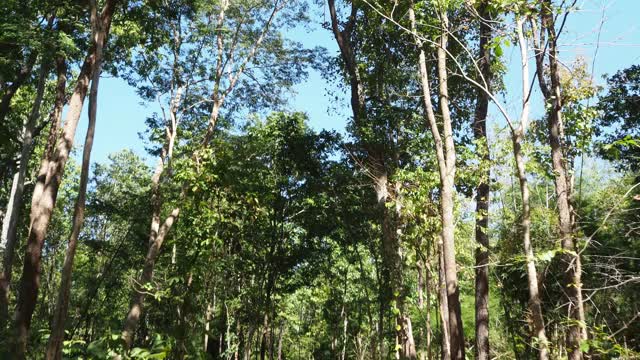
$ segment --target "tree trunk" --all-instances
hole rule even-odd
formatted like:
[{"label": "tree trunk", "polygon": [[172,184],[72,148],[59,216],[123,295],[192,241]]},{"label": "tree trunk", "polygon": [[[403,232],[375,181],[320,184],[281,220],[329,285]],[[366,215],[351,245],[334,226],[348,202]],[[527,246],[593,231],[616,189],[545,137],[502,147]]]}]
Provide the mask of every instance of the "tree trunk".
[{"label": "tree trunk", "polygon": [[425,348],[421,355],[422,360],[426,357],[430,359],[431,349],[432,345],[431,342],[431,320],[430,303],[431,293],[430,284],[431,282],[429,258],[429,251],[427,247],[427,256],[423,259],[417,261],[418,279],[418,290],[419,294],[418,299],[418,309],[425,314]]},{"label": "tree trunk", "polygon": [[543,360],[548,358],[548,351],[547,340],[545,332],[545,327],[538,287],[537,270],[536,270],[534,253],[530,238],[531,219],[530,218],[529,189],[525,169],[525,161],[522,154],[521,145],[523,134],[517,131],[513,136],[514,155],[520,186],[522,201],[522,211],[521,228],[526,260],[526,264],[529,292],[529,303],[535,335],[539,343],[539,359]]},{"label": "tree trunk", "polygon": [[442,240],[440,239],[438,243],[439,271],[439,291],[440,313],[442,329],[442,360],[450,360],[451,358],[450,336],[449,331],[449,319],[448,304],[447,287],[445,269]]},{"label": "tree trunk", "polygon": [[[142,273],[134,288],[134,292],[131,303],[130,309],[127,315],[122,333],[122,337],[128,350],[133,345],[133,336],[143,311],[144,300],[148,290],[144,288],[151,282],[153,275],[153,271],[155,266],[155,262],[160,252],[162,244],[169,230],[179,215],[180,208],[175,208],[166,219],[162,226],[159,226],[159,222],[152,221],[152,234],[155,235],[155,239],[153,239],[146,256]],[[159,212],[156,217],[154,213],[154,218],[159,218]],[[158,229],[156,235],[154,229]]]},{"label": "tree trunk", "polygon": [[95,131],[99,82],[101,72],[102,52],[105,36],[98,21],[99,15],[96,0],[90,0],[91,12],[91,22],[93,31],[95,54],[89,99],[89,121],[83,151],[79,188],[73,215],[72,228],[61,274],[61,281],[53,318],[46,354],[46,360],[60,360],[62,356],[62,349],[65,332],[65,324],[69,306],[73,265],[78,239],[84,223],[84,216],[87,186],[88,184],[92,149]]},{"label": "tree trunk", "polygon": [[160,181],[166,167],[171,160],[176,139],[178,122],[177,113],[181,100],[183,88],[179,87],[171,100],[171,106],[169,112],[170,117],[167,121],[166,128],[166,136],[160,157],[158,159],[151,181],[151,195],[152,213],[149,237],[149,248],[146,256],[142,274],[134,287],[130,308],[125,321],[122,333],[122,337],[128,350],[133,344],[133,335],[136,329],[142,313],[145,296],[147,291],[145,287],[151,282],[156,260],[160,253],[162,245],[168,232],[179,215],[180,208],[174,208],[161,226],[160,221],[162,206],[162,195],[160,191]]},{"label": "tree trunk", "polygon": [[265,314],[264,317],[262,334],[260,342],[260,360],[265,360],[267,351],[267,344],[271,335],[269,326],[270,328],[269,318],[268,314]]},{"label": "tree trunk", "polygon": [[[40,282],[40,266],[42,249],[53,210],[55,206],[58,191],[73,142],[81,112],[88,89],[91,74],[96,57],[96,47],[92,46],[78,76],[76,87],[70,101],[63,132],[51,160],[44,159],[42,165],[46,170],[46,176],[38,178],[32,199],[31,220],[17,306],[15,315],[16,327],[16,337],[15,352],[18,359],[24,358],[26,352],[28,333],[33,312],[36,304]],[[101,21],[105,34],[105,39],[108,34],[113,14],[117,0],[108,0],[102,11]]]},{"label": "tree trunk", "polygon": [[8,205],[2,228],[2,238],[0,242],[0,248],[4,248],[4,254],[2,268],[2,273],[0,273],[0,331],[4,331],[7,323],[9,314],[8,305],[9,289],[12,276],[13,260],[17,243],[17,235],[18,221],[23,204],[22,199],[26,174],[33,149],[33,137],[37,122],[40,116],[40,108],[44,94],[47,76],[49,72],[49,67],[45,61],[43,61],[41,68],[34,102],[29,117],[24,125],[22,133],[22,145],[19,169],[14,176]]},{"label": "tree trunk", "polygon": [[[490,178],[490,157],[486,127],[489,99],[488,94],[480,88],[478,92],[473,125],[473,131],[478,153],[481,159],[479,179],[476,189],[476,213],[475,236],[477,244],[475,257],[476,261],[475,300],[476,353],[476,360],[488,360],[490,356],[489,334],[489,246],[488,225],[490,188],[489,184]],[[478,13],[480,20],[479,65],[482,83],[489,89],[492,81],[491,60],[491,51],[489,47],[492,37],[492,32],[490,24],[491,16],[487,1],[482,1],[478,9]]]},{"label": "tree trunk", "polygon": [[377,195],[378,203],[382,212],[382,243],[383,249],[382,256],[384,272],[386,278],[385,303],[393,303],[398,312],[396,319],[396,340],[399,347],[395,352],[398,357],[404,359],[416,359],[415,345],[410,320],[406,314],[405,303],[406,294],[404,290],[403,267],[399,240],[398,236],[399,200],[396,195],[396,205],[395,209],[388,208],[387,204],[390,199],[390,195],[388,178],[386,173],[382,172],[375,178],[375,187]]},{"label": "tree trunk", "polygon": [[519,181],[522,200],[521,229],[524,248],[525,252],[529,294],[529,304],[534,330],[534,334],[538,341],[539,359],[544,360],[548,359],[548,341],[546,336],[544,320],[538,286],[538,280],[534,253],[530,238],[531,226],[530,197],[527,177],[526,174],[526,161],[522,152],[522,142],[528,127],[529,107],[529,91],[528,48],[524,35],[523,26],[523,20],[518,18],[516,27],[521,55],[522,85],[523,93],[522,97],[523,101],[519,127],[518,129],[512,129],[512,136],[513,150],[517,173]]},{"label": "tree trunk", "polygon": [[[400,312],[396,318],[396,338],[401,342],[402,358],[415,359],[415,346],[412,333],[404,325],[410,326],[410,320],[404,313],[404,296],[402,273],[402,259],[399,252],[400,246],[397,232],[398,220],[398,213],[387,208],[387,202],[389,198],[388,172],[385,166],[384,154],[375,145],[365,144],[363,147],[367,154],[365,165],[374,178],[374,187],[381,210],[383,275],[385,291],[380,306],[386,308],[391,301],[395,300],[396,307]],[[366,117],[366,109],[365,90],[360,78],[355,53],[351,43],[351,38],[355,23],[358,8],[355,2],[351,2],[351,13],[346,23],[341,31],[334,0],[327,0],[331,19],[331,28],[339,48],[349,80],[353,118],[355,124],[354,131],[360,133],[364,128]],[[381,320],[379,324],[380,342],[381,347],[383,328]]]},{"label": "tree trunk", "polygon": [[[279,333],[278,338],[277,358],[277,360],[282,360],[283,358],[283,351],[282,353],[283,345],[283,338],[285,325],[284,320],[280,325]],[[343,358],[344,360],[344,355]]]},{"label": "tree trunk", "polygon": [[[566,331],[568,356],[570,360],[579,360],[583,357],[580,348],[580,343],[586,331],[583,331],[584,321],[584,310],[582,310],[582,291],[581,274],[578,267],[580,261],[576,249],[573,237],[573,226],[570,201],[571,193],[571,188],[563,145],[564,137],[564,126],[562,116],[562,96],[558,60],[557,41],[552,4],[550,0],[544,0],[542,4],[542,31],[546,31],[548,38],[548,52],[550,87],[544,81],[539,81],[544,98],[549,105],[548,116],[548,134],[551,151],[551,156],[558,210],[560,239],[563,252],[561,259],[565,267],[564,274],[564,285],[569,305],[569,315],[572,320]],[[544,71],[541,61],[537,61],[539,73]]]},{"label": "tree trunk", "polygon": [[437,61],[440,108],[443,123],[441,136],[433,109],[425,53],[420,39],[418,35],[414,10],[412,5],[409,10],[412,30],[419,54],[418,65],[423,94],[423,104],[426,118],[429,124],[434,140],[440,180],[440,207],[442,227],[443,259],[444,272],[446,284],[449,319],[449,339],[452,359],[460,360],[465,358],[464,338],[458,285],[455,253],[454,222],[454,183],[456,167],[455,162],[456,157],[452,126],[449,108],[446,60],[447,56],[446,51],[448,39],[448,18],[445,10],[440,10],[441,30],[437,52]]},{"label": "tree trunk", "polygon": [[441,175],[441,205],[444,260],[449,310],[449,328],[452,359],[460,360],[465,359],[465,349],[457,274],[457,266],[455,252],[455,246],[454,189],[454,183],[456,167],[455,162],[455,150],[451,120],[449,111],[448,94],[448,77],[446,63],[446,51],[448,39],[448,21],[446,11],[441,11],[442,25],[442,32],[437,53],[438,63],[438,75],[440,108],[443,121],[444,148],[446,168],[446,172]]}]

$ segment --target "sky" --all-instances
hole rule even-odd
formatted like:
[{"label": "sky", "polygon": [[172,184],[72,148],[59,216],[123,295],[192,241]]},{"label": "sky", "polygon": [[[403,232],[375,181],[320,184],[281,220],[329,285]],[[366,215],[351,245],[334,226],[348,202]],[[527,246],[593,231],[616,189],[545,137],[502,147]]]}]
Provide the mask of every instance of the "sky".
[{"label": "sky", "polygon": [[[638,17],[640,13],[640,0],[578,0],[578,10],[570,14],[560,39],[560,48],[562,61],[569,64],[578,56],[585,58],[590,67],[594,63],[593,72],[596,83],[604,84],[603,74],[612,74],[631,65],[640,63],[640,33]],[[104,76],[100,83],[96,132],[92,154],[92,162],[106,163],[109,154],[125,149],[130,149],[151,162],[138,135],[145,130],[145,119],[156,110],[156,106],[142,104],[134,89],[121,79]],[[305,81],[295,86],[295,92],[290,99],[290,110],[307,112],[312,127],[316,129],[331,129],[343,132],[349,117],[350,112],[347,94],[338,94],[338,103],[326,91],[335,89],[335,84],[324,79],[321,73],[312,70]],[[331,32],[322,28],[321,23],[327,20],[326,10],[318,6],[310,16],[313,20],[308,29],[299,29],[286,33],[293,40],[299,41],[309,48],[320,46],[325,47],[330,55],[338,55],[338,50]],[[511,66],[512,71],[505,75],[506,89],[521,89],[519,71],[516,66]],[[82,146],[88,121],[85,108],[75,141],[77,147]],[[505,50],[506,61],[519,62],[519,52],[515,47]],[[519,91],[512,91],[506,101],[511,111],[518,103]],[[494,106],[489,117],[500,124],[501,119]],[[539,106],[534,106],[533,114],[541,109],[542,104],[538,101]],[[74,155],[77,161],[81,156],[81,151],[76,151]],[[535,96],[531,102],[537,102]]]}]

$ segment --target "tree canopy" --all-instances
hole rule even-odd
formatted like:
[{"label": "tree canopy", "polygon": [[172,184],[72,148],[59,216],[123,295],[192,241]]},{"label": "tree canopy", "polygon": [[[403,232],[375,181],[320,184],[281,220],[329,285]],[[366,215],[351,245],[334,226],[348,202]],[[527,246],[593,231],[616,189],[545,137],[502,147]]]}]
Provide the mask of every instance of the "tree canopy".
[{"label": "tree canopy", "polygon": [[[548,0],[326,0],[148,0],[28,1],[4,0],[0,5],[0,255],[0,359],[406,359],[632,359],[640,357],[640,161],[640,65],[632,65],[598,79],[594,60],[566,49],[565,36],[585,30],[570,21],[581,10],[575,2]],[[119,106],[100,78],[109,77],[132,89],[148,115],[129,114],[126,121],[146,125],[135,144],[110,154],[105,162],[92,160],[92,140],[108,137],[95,129],[102,107]],[[321,85],[331,103],[328,113],[345,127],[318,126],[313,112],[293,100],[301,84]],[[332,45],[329,49],[299,35],[312,27]],[[86,107],[89,121],[86,129],[80,125]],[[135,131],[123,126],[118,134]]]}]

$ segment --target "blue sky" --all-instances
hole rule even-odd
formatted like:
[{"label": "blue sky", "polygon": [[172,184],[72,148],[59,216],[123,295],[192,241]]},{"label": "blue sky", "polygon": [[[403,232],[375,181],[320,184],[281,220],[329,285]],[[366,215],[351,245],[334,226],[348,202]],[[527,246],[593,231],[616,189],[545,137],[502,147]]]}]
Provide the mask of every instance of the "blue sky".
[{"label": "blue sky", "polygon": [[[598,83],[603,83],[602,74],[610,74],[634,64],[640,63],[640,32],[638,18],[640,11],[640,0],[578,0],[580,10],[570,15],[560,42],[561,57],[568,64],[577,56],[583,56],[590,66],[595,57],[594,77]],[[133,89],[120,79],[105,77],[101,80],[96,133],[91,162],[106,162],[108,154],[127,148],[132,150],[141,156],[148,157],[137,134],[145,130],[145,119],[156,110],[152,105],[143,105]],[[327,89],[335,89],[318,72],[312,71],[308,79],[295,87],[296,93],[292,97],[290,103],[291,110],[306,112],[309,116],[311,125],[317,129],[327,128],[343,131],[350,112],[346,94],[342,94],[337,105],[327,93]],[[338,53],[332,33],[321,27],[321,23],[326,20],[323,9],[316,8],[311,16],[313,22],[308,30],[293,31],[288,34],[292,39],[302,42],[306,47],[324,46],[331,55]],[[507,101],[515,103],[520,91],[518,69],[513,73],[509,73],[505,79],[508,89],[517,89]],[[81,147],[85,134],[87,121],[85,108],[75,140],[77,147]],[[505,52],[507,61],[519,62],[519,54],[516,49],[509,49]],[[533,104],[534,114],[542,108],[539,101]],[[493,108],[493,120],[501,121]],[[596,41],[600,32],[600,42]],[[82,155],[75,153],[76,158]],[[604,21],[600,27],[604,14]]]}]

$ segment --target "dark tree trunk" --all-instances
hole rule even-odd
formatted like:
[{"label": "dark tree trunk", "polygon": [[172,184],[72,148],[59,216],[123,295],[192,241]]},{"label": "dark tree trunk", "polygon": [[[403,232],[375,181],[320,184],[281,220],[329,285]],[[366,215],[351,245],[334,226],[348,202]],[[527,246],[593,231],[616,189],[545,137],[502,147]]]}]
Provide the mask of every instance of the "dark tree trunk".
[{"label": "dark tree trunk", "polygon": [[562,92],[560,82],[560,72],[558,63],[557,36],[555,28],[553,4],[550,0],[542,0],[541,19],[542,23],[541,30],[547,34],[550,85],[540,74],[544,74],[542,49],[537,49],[537,59],[539,84],[543,95],[549,107],[547,116],[548,136],[551,149],[551,157],[557,201],[559,223],[560,241],[563,252],[560,259],[564,265],[564,286],[569,306],[569,316],[572,320],[566,331],[566,342],[569,360],[580,360],[583,356],[580,346],[581,340],[586,340],[586,333],[581,324],[585,323],[582,298],[580,259],[577,253],[573,236],[573,229],[574,225],[570,200],[572,190],[567,160],[564,151],[564,126],[562,116]]},{"label": "dark tree trunk", "polygon": [[[476,348],[476,360],[486,360],[490,359],[489,334],[489,243],[488,230],[490,185],[490,158],[486,127],[489,99],[487,92],[482,89],[478,89],[473,127],[473,132],[477,148],[481,161],[479,181],[476,187],[476,213],[475,236],[477,244],[476,253],[475,306]],[[491,43],[492,33],[490,24],[491,16],[487,1],[482,1],[479,6],[478,11],[480,26],[479,57],[478,64],[480,71],[481,78],[479,82],[489,90],[492,82],[491,59],[491,49],[487,46]]]}]

